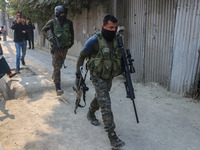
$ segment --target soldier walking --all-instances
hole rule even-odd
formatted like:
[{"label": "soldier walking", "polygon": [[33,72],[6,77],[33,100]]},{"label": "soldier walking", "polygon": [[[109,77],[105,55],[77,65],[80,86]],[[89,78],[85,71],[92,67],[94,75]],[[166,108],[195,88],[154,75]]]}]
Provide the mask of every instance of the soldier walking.
[{"label": "soldier walking", "polygon": [[87,67],[90,71],[91,76],[91,80],[94,86],[95,90],[95,96],[90,105],[87,115],[87,117],[91,124],[95,126],[99,125],[99,121],[96,118],[95,113],[100,107],[103,121],[104,122],[105,130],[108,134],[108,138],[110,139],[110,143],[113,148],[119,148],[125,145],[123,141],[118,138],[115,131],[115,125],[111,108],[111,102],[109,94],[112,84],[112,79],[122,73],[121,64],[122,66],[122,56],[120,48],[119,49],[116,36],[117,26],[117,20],[114,16],[110,15],[106,15],[103,20],[102,30],[89,38],[82,49],[77,62],[76,71],[76,79],[75,83],[78,88],[81,73],[79,68],[83,65],[85,59],[88,58]]},{"label": "soldier walking", "polygon": [[[68,19],[67,18],[67,14],[68,10],[66,7],[62,6],[56,6],[55,9],[55,16],[56,18],[49,20],[43,28],[42,31],[43,35],[49,40],[51,44],[52,64],[54,69],[53,72],[52,78],[54,82],[56,89],[57,95],[61,95],[65,92],[61,89],[61,83],[60,85],[61,80],[60,69],[61,69],[67,54],[68,50],[74,43],[74,37],[73,22]],[[61,49],[55,49],[55,43],[56,45],[55,38],[53,35],[55,35],[58,39],[59,44]],[[47,31],[53,29],[54,34],[48,34]]]}]

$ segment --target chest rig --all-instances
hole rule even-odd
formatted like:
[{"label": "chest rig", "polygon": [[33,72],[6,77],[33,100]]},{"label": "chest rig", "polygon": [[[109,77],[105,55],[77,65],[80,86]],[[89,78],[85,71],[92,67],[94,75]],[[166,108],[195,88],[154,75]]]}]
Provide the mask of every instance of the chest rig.
[{"label": "chest rig", "polygon": [[96,36],[98,38],[99,48],[98,53],[94,55],[90,56],[90,57],[87,63],[87,67],[90,71],[90,74],[96,77],[99,77],[103,79],[111,79],[116,76],[118,76],[121,72],[121,60],[122,56],[121,51],[118,46],[116,37],[114,38],[112,46],[108,45],[108,44],[104,38],[102,37],[101,33],[94,33],[96,34],[92,36]]},{"label": "chest rig", "polygon": [[70,29],[70,25],[68,23],[64,23],[61,27],[61,25],[57,23],[56,19],[53,19],[54,27],[54,34],[58,37],[61,47],[65,47],[70,45],[71,38]]}]

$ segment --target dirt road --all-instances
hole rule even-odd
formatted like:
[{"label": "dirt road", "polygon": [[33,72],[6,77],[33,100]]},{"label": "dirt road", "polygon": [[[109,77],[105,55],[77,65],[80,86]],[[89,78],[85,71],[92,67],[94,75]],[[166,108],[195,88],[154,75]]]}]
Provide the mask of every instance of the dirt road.
[{"label": "dirt road", "polygon": [[[75,76],[74,75],[76,61],[70,57],[66,58],[67,69],[62,69],[62,87],[65,92],[63,96],[64,100],[60,97],[57,97],[55,91],[51,78],[52,67],[51,64],[51,57],[48,51],[34,50],[27,50],[26,62],[26,66],[23,66],[22,73],[11,79],[4,78],[14,94],[15,99],[0,102],[0,144],[3,150],[110,150],[110,143],[104,130],[100,112],[97,112],[97,117],[100,121],[100,126],[92,126],[86,118],[87,111],[90,103],[94,95],[94,90],[88,76],[86,84],[90,87],[87,96],[87,104],[85,108],[76,110],[78,114],[74,114],[74,110],[75,94],[72,88]],[[122,140],[127,144],[121,150],[199,150],[200,132],[200,103],[197,103],[191,99],[184,98],[179,95],[168,92],[158,84],[152,83],[145,85],[138,83],[134,83],[136,98],[136,104],[140,123],[136,124],[135,116],[132,103],[129,99],[125,98],[125,91],[122,79],[115,79],[110,93],[112,101],[112,106],[117,133]],[[13,69],[15,66],[15,51],[14,44],[10,41],[2,43],[5,51],[5,56]]]}]

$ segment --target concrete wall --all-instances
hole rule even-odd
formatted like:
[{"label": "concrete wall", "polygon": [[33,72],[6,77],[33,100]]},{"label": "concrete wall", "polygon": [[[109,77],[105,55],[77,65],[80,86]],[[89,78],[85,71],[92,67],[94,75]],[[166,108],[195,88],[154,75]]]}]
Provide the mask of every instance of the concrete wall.
[{"label": "concrete wall", "polygon": [[84,44],[89,37],[93,34],[95,30],[101,30],[102,20],[103,16],[104,18],[105,13],[102,8],[102,6],[98,6],[98,7],[93,8],[88,11],[86,10],[83,11],[81,15],[74,15],[76,16],[70,19],[74,21],[73,22],[75,33],[75,39],[74,46],[70,49],[68,54],[74,56],[78,56]]}]

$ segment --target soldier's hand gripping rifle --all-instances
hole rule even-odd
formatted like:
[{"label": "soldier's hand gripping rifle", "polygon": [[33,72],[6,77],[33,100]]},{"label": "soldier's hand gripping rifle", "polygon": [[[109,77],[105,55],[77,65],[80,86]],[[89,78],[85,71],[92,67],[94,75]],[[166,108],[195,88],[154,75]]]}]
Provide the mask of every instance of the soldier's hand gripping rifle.
[{"label": "soldier's hand gripping rifle", "polygon": [[[133,66],[133,61],[135,60],[131,59],[131,54],[129,49],[124,50],[122,38],[119,34],[117,37],[118,42],[118,46],[120,47],[122,53],[123,63],[124,67],[123,65],[125,71],[125,75],[126,81],[124,82],[127,94],[127,96],[126,97],[131,99],[132,100],[135,113],[135,115],[137,123],[139,123],[139,121],[138,117],[135,103],[134,99],[135,99],[134,89],[133,87],[131,78],[130,73],[134,73],[135,71],[134,67]],[[126,50],[126,54],[125,52]]]},{"label": "soldier's hand gripping rifle", "polygon": [[67,66],[65,66],[64,62],[65,60],[62,52],[62,48],[61,47],[57,36],[55,35],[54,30],[52,25],[49,26],[49,27],[53,36],[53,39],[55,42],[52,48],[51,53],[54,54],[57,49],[60,56],[63,60],[63,65],[65,69]]},{"label": "soldier's hand gripping rifle", "polygon": [[[73,90],[77,93],[74,112],[76,115],[76,111],[78,107],[81,107],[82,108],[86,106],[86,101],[85,99],[86,95],[86,91],[87,91],[90,89],[86,86],[85,81],[87,75],[88,69],[86,72],[85,69],[82,65],[80,68],[81,73],[77,87],[78,88],[73,87]],[[80,105],[81,98],[82,94],[83,96],[84,105]]]}]

